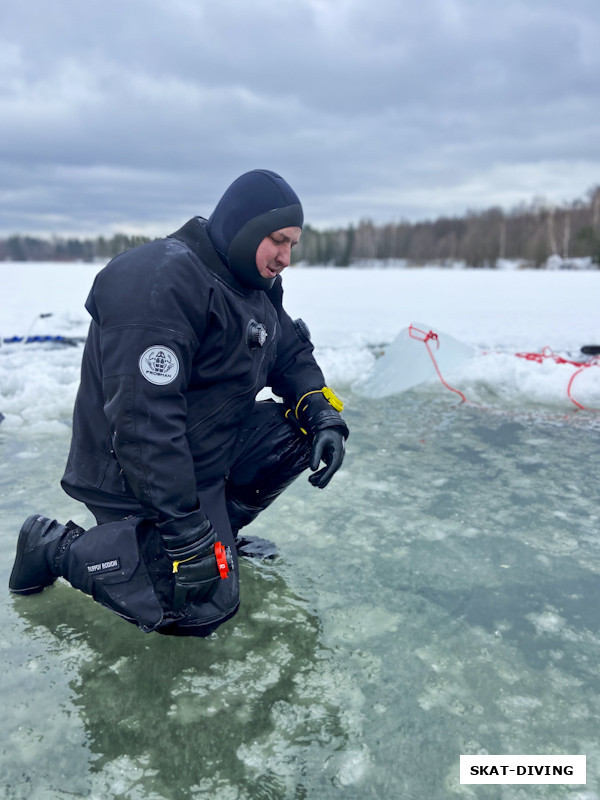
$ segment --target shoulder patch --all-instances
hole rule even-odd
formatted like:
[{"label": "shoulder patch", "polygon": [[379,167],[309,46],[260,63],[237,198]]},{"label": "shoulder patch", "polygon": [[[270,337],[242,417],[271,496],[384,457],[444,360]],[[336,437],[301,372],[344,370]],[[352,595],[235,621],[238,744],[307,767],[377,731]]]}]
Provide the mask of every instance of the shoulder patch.
[{"label": "shoulder patch", "polygon": [[160,345],[155,345],[145,350],[140,357],[139,362],[139,368],[144,378],[154,385],[165,385],[174,381],[178,374],[179,370],[179,362],[177,356],[170,348]]}]

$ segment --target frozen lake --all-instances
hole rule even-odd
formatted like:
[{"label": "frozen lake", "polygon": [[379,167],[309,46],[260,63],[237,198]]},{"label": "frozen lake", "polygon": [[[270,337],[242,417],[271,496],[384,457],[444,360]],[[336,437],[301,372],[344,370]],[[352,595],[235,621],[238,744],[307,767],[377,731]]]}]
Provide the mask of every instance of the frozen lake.
[{"label": "frozen lake", "polygon": [[[307,319],[328,378],[343,397],[351,433],[345,465],[323,493],[301,479],[252,526],[255,534],[276,540],[281,555],[273,562],[242,564],[242,607],[238,615],[208,640],[181,640],[140,633],[62,582],[34,597],[12,597],[6,589],[20,522],[34,510],[89,525],[91,520],[58,486],[69,443],[69,420],[82,346],[6,345],[0,352],[0,448],[0,537],[3,629],[0,689],[5,705],[0,747],[0,797],[10,800],[57,800],[68,797],[146,800],[365,799],[445,800],[449,798],[598,800],[600,796],[600,569],[598,456],[600,441],[599,367],[587,368],[574,385],[585,412],[570,403],[565,389],[576,367],[548,360],[541,364],[514,357],[514,352],[547,348],[576,359],[579,346],[600,341],[598,274],[411,270],[309,270],[291,270],[284,280],[290,312]],[[12,293],[0,312],[0,331],[5,336],[34,332],[84,336],[87,324],[82,304],[96,266],[0,265]],[[477,355],[446,377],[468,397],[464,405],[437,380],[373,401],[351,389],[376,366],[376,354],[413,320],[423,320],[473,346]],[[587,754],[587,786],[460,786],[459,755],[466,754]]]}]

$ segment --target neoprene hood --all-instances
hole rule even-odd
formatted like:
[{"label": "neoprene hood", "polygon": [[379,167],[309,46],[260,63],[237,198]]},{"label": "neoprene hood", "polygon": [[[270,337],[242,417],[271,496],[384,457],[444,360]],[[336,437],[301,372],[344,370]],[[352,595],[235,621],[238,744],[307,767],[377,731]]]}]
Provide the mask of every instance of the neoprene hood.
[{"label": "neoprene hood", "polygon": [[261,277],[256,265],[256,251],[264,237],[277,230],[288,227],[303,227],[303,211],[299,198],[283,178],[272,171],[260,169],[245,173],[234,181],[225,192],[207,222],[207,232],[220,257],[240,283],[247,288],[267,290],[271,288],[275,279]]}]

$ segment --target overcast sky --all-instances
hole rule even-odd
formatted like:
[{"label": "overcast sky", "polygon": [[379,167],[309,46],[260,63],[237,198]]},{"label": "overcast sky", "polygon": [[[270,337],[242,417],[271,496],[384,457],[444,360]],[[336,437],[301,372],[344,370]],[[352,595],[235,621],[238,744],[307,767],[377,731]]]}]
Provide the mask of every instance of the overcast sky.
[{"label": "overcast sky", "polygon": [[585,197],[587,190],[600,183],[600,0],[349,0],[3,0],[0,9],[0,233],[111,234],[118,230],[163,236],[194,215],[208,216],[227,185],[242,172],[259,166],[283,174],[302,199],[307,221],[317,227],[348,224],[367,217],[379,222],[431,218],[499,205],[507,210],[540,196],[557,203]]}]

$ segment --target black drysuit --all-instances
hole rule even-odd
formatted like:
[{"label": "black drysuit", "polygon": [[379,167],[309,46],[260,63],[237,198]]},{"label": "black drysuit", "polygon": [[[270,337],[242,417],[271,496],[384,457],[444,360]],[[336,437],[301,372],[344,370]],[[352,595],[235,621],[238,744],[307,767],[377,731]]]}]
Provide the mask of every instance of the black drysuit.
[{"label": "black drysuit", "polygon": [[[203,635],[235,613],[240,602],[234,535],[308,465],[310,437],[304,436],[283,415],[307,393],[323,389],[325,382],[304,331],[294,324],[282,306],[281,277],[267,290],[247,288],[235,277],[215,248],[202,218],[193,218],[173,235],[120,254],[97,275],[86,305],[92,319],[82,361],[81,382],[74,411],[72,444],[62,484],[66,492],[89,506],[99,524],[72,543],[73,565],[67,579],[145,630]],[[160,528],[183,533],[196,527],[208,516],[220,540],[231,549],[235,564],[229,575],[203,603],[189,603],[179,613],[169,610],[170,565],[160,546]],[[330,408],[318,414],[320,427],[347,427],[337,412]],[[256,402],[256,394],[268,385],[285,403]],[[129,528],[105,525],[130,516]],[[104,572],[97,564],[120,564]]]}]

